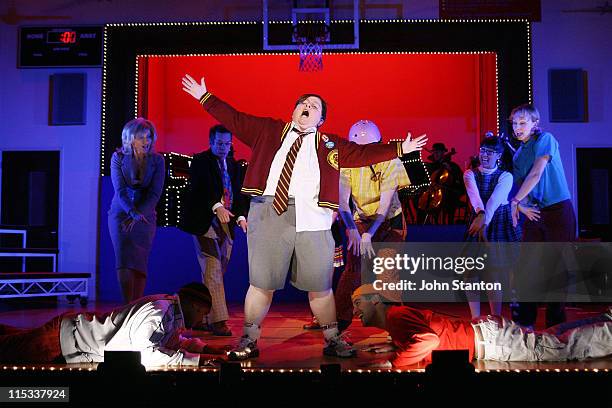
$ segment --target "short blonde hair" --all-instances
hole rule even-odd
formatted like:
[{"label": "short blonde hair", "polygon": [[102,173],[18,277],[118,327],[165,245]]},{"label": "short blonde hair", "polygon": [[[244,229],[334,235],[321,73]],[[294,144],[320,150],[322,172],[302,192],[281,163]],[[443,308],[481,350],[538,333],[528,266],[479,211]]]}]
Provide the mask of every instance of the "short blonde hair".
[{"label": "short blonde hair", "polygon": [[530,104],[523,104],[514,108],[511,112],[509,117],[509,121],[512,122],[515,115],[529,116],[533,122],[537,122],[540,120],[540,116],[539,112],[536,107]]},{"label": "short blonde hair", "polygon": [[122,132],[122,146],[121,151],[125,154],[132,154],[132,143],[137,135],[147,133],[151,139],[151,145],[149,151],[154,151],[154,147],[157,137],[157,133],[154,124],[148,120],[140,117],[127,122],[124,126]]}]

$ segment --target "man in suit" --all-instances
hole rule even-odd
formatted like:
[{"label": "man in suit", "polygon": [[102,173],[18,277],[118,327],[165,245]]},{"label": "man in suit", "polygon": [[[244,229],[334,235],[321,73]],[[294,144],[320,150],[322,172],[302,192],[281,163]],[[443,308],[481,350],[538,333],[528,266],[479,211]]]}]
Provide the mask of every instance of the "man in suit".
[{"label": "man in suit", "polygon": [[223,278],[228,266],[233,244],[233,221],[237,222],[245,233],[247,228],[246,214],[247,198],[240,193],[242,177],[242,166],[237,163],[231,154],[232,140],[232,133],[220,124],[211,128],[209,132],[210,149],[194,155],[190,168],[190,180],[186,195],[185,209],[181,226],[183,230],[193,235],[197,256],[201,269],[203,282],[209,289],[212,296],[212,308],[207,320],[192,328],[199,329],[212,330],[213,334],[219,336],[231,336],[231,331],[226,324],[229,317],[226,303]]}]

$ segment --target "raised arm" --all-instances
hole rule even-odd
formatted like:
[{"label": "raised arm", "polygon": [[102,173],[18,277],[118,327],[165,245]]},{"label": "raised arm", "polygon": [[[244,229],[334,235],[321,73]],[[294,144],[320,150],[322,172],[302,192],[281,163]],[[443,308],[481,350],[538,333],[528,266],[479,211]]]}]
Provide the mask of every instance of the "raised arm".
[{"label": "raised arm", "polygon": [[426,135],[422,135],[412,140],[410,132],[407,137],[403,142],[397,142],[393,144],[376,144],[362,145],[339,138],[338,143],[339,163],[341,167],[362,167],[388,160],[396,158],[400,158],[404,155],[412,152],[421,150],[427,141]]},{"label": "raised arm", "polygon": [[[205,110],[234,134],[237,138],[250,147],[252,147],[270,123],[275,123],[282,128],[285,125],[280,121],[269,118],[264,118],[255,116],[238,111],[228,104],[210,93],[207,88],[203,76],[199,83],[187,73],[182,79],[183,90],[195,98],[203,106]],[[278,133],[280,137],[280,129]]]}]

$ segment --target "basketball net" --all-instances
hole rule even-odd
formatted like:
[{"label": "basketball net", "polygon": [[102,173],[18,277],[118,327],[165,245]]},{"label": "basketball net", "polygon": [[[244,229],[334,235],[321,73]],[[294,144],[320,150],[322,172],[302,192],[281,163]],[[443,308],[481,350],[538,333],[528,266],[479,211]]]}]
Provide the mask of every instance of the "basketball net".
[{"label": "basketball net", "polygon": [[321,71],[323,68],[322,54],[323,48],[323,43],[329,41],[329,27],[324,23],[299,23],[294,27],[293,36],[293,40],[298,46],[300,58],[299,70],[305,72],[312,72]]}]

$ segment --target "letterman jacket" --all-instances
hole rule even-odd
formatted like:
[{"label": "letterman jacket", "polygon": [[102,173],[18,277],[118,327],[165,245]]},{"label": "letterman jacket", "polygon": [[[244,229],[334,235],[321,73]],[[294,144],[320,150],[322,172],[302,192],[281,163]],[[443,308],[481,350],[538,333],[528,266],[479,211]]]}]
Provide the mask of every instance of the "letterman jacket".
[{"label": "letterman jacket", "polygon": [[[208,92],[199,100],[204,109],[236,136],[240,140],[252,149],[252,155],[241,191],[245,194],[255,196],[263,194],[265,188],[272,162],[285,137],[291,130],[291,122],[285,122],[276,119],[259,117],[240,112],[212,94]],[[339,167],[362,167],[403,156],[401,142],[396,142],[392,144],[359,145],[332,134],[323,134],[317,131],[316,136],[316,145],[320,174],[320,188],[318,200],[318,206],[337,210],[339,198]]]}]

